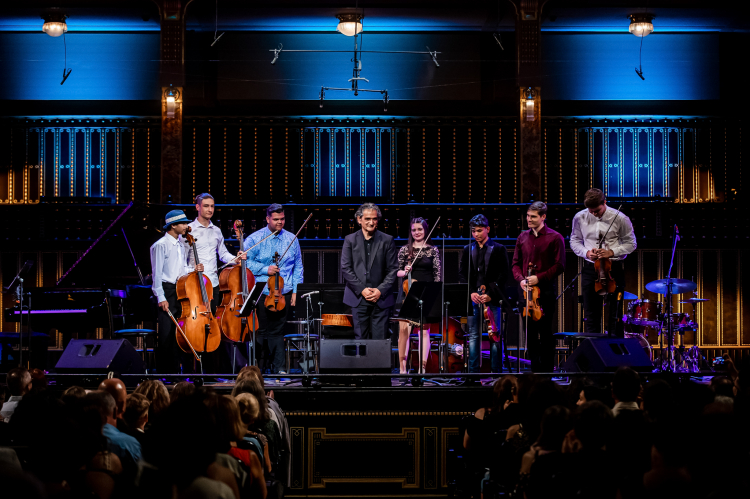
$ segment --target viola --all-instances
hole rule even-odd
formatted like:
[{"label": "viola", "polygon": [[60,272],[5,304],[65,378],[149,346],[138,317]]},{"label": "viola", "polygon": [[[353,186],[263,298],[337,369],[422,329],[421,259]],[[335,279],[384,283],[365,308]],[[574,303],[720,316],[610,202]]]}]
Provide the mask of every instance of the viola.
[{"label": "viola", "polygon": [[[264,302],[266,309],[272,312],[278,312],[284,309],[286,304],[285,297],[283,296],[284,280],[281,276],[280,271],[275,274],[268,277],[267,286],[269,293]],[[278,266],[282,257],[276,251],[273,258],[273,265]]]},{"label": "viola", "polygon": [[[221,329],[218,321],[212,312],[211,303],[213,296],[213,287],[209,278],[199,271],[194,271],[178,279],[176,286],[177,299],[181,306],[181,314],[177,322],[184,334],[175,335],[178,345],[184,352],[213,352],[219,347],[221,340]],[[196,265],[200,264],[195,239],[190,233],[192,228],[188,227],[185,239],[193,251]]]},{"label": "viola", "polygon": [[[523,312],[523,316],[529,318],[534,321],[538,321],[543,317],[544,313],[539,303],[540,289],[538,286],[529,286],[527,279],[526,303]],[[533,264],[529,263],[527,278],[533,275],[533,270],[537,267]]]},{"label": "viola", "polygon": [[[220,325],[222,334],[228,341],[243,343],[250,329],[258,331],[259,327],[258,319],[256,314],[252,314],[249,328],[247,318],[238,315],[249,296],[249,290],[255,286],[255,277],[247,267],[247,261],[240,259],[240,265],[224,268],[219,275],[219,282],[222,299],[221,305],[217,309],[216,315]],[[244,238],[242,221],[236,220],[233,226],[237,240],[238,239],[240,252],[244,252]]]},{"label": "viola", "polygon": [[[490,340],[494,342],[501,342],[500,334],[500,330],[495,319],[495,315],[491,311],[489,306],[483,303],[481,306],[483,315],[488,328],[488,335]],[[484,284],[479,287],[478,293],[480,296],[486,294],[486,288]]]}]

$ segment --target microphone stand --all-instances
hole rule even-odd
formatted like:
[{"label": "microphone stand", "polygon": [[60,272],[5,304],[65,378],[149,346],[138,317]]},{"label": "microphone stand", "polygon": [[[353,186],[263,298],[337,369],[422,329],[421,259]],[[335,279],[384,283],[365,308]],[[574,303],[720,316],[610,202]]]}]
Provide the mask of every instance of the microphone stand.
[{"label": "microphone stand", "polygon": [[439,370],[442,375],[446,370],[445,367],[447,355],[445,345],[446,345],[447,329],[447,304],[445,301],[445,276],[444,272],[445,258],[445,234],[442,234],[441,267],[441,301],[442,305],[441,314],[441,329],[442,336],[439,348]]},{"label": "microphone stand", "polygon": [[562,291],[557,297],[556,300],[557,302],[564,294],[564,293],[568,291],[578,279],[582,272],[582,270],[577,273],[577,274],[571,281]]},{"label": "microphone stand", "polygon": [[[673,311],[671,278],[671,274],[673,266],[676,249],[676,245],[680,238],[677,226],[675,224],[674,228],[673,245],[670,266],[666,280],[667,288],[666,297],[668,314],[667,315],[667,366],[666,371],[671,373],[675,371],[674,356],[673,317],[672,315]],[[664,371],[664,363],[662,362],[661,370]]]}]

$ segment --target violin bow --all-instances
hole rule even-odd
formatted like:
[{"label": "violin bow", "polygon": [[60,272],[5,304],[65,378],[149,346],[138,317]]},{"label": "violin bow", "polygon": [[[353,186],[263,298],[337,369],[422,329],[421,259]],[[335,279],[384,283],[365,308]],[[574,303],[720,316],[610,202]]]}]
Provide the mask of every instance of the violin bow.
[{"label": "violin bow", "polygon": [[279,263],[281,262],[283,258],[290,248],[291,246],[298,237],[299,233],[301,232],[313,215],[311,212],[310,214],[304,222],[300,228],[295,235],[293,239],[279,259]]},{"label": "violin bow", "polygon": [[615,217],[610,224],[610,225],[607,230],[601,238],[599,242],[600,247],[602,245],[609,231],[618,217],[620,213],[620,210],[622,206],[622,202],[617,209],[617,213]]},{"label": "violin bow", "polygon": [[[250,250],[256,247],[269,238],[279,233],[279,231],[278,230],[264,238],[260,241],[251,247],[245,250],[245,254],[246,253]],[[218,269],[216,270],[218,271],[222,270],[227,267],[227,266],[232,265],[237,261],[239,257],[235,257],[235,258]]]},{"label": "violin bow", "polygon": [[198,362],[202,362],[200,357],[194,349],[191,343],[173,315],[169,309],[166,311],[174,323],[178,331],[180,332],[190,348],[195,358]]},{"label": "violin bow", "polygon": [[[425,238],[423,242],[423,246],[419,249],[419,251],[413,260],[410,266],[411,267],[417,261],[420,256],[432,233],[439,223],[441,218],[442,217],[438,217],[437,221],[435,223],[426,238]],[[409,273],[410,275],[411,273],[411,269]]]}]

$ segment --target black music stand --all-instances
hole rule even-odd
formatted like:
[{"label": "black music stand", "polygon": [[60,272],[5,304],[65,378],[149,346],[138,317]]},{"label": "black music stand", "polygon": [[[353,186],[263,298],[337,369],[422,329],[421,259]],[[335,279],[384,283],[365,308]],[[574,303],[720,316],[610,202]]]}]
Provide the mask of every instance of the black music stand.
[{"label": "black music stand", "polygon": [[[23,355],[22,350],[23,346],[23,326],[24,304],[23,283],[34,263],[34,260],[26,260],[23,266],[10,284],[2,290],[4,294],[12,294],[18,290],[17,293],[19,304],[19,368],[23,366]],[[28,317],[27,326],[29,337],[29,349],[31,349],[31,340],[32,336],[31,323],[31,298],[29,295]],[[29,358],[31,355],[31,351],[29,351]]]},{"label": "black music stand", "polygon": [[[418,360],[419,364],[418,371],[421,375],[424,343],[422,337],[423,325],[426,323],[438,323],[441,319],[439,298],[441,294],[442,287],[442,283],[438,282],[433,282],[415,281],[410,288],[399,313],[399,317],[414,322],[419,323],[419,347]],[[435,314],[436,304],[438,310]]]},{"label": "black music stand", "polygon": [[[242,322],[243,330],[247,325],[247,317],[251,317],[252,337],[251,341],[247,343],[248,349],[248,365],[256,365],[256,340],[255,319],[256,309],[267,283],[256,281],[255,286],[251,289],[248,297],[244,302],[237,316],[242,318]],[[235,359],[234,350],[237,345],[233,343],[233,357],[232,361],[233,375],[235,368]]]}]

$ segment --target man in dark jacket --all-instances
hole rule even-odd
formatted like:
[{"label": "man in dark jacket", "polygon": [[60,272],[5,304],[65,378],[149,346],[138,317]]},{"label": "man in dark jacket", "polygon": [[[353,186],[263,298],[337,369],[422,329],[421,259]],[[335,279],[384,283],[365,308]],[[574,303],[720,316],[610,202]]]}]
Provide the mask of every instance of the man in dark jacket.
[{"label": "man in dark jacket", "polygon": [[[482,305],[488,306],[497,329],[497,334],[490,339],[491,363],[492,373],[502,372],[502,316],[500,304],[501,294],[509,275],[509,266],[506,248],[501,244],[492,241],[489,237],[489,223],[484,215],[478,214],[470,220],[470,230],[475,242],[464,247],[460,263],[459,274],[460,282],[469,284],[470,298],[467,321],[469,332],[468,348],[469,352],[469,372],[476,373],[480,372],[481,341]],[[479,290],[483,284],[487,290],[483,295]]]},{"label": "man in dark jacket", "polygon": [[352,307],[352,314],[356,339],[385,339],[395,298],[393,289],[398,269],[397,254],[393,238],[377,230],[378,221],[382,216],[380,209],[374,203],[365,203],[360,206],[355,215],[361,230],[347,236],[344,241],[341,259],[342,274],[346,283],[344,295],[344,303]]}]

